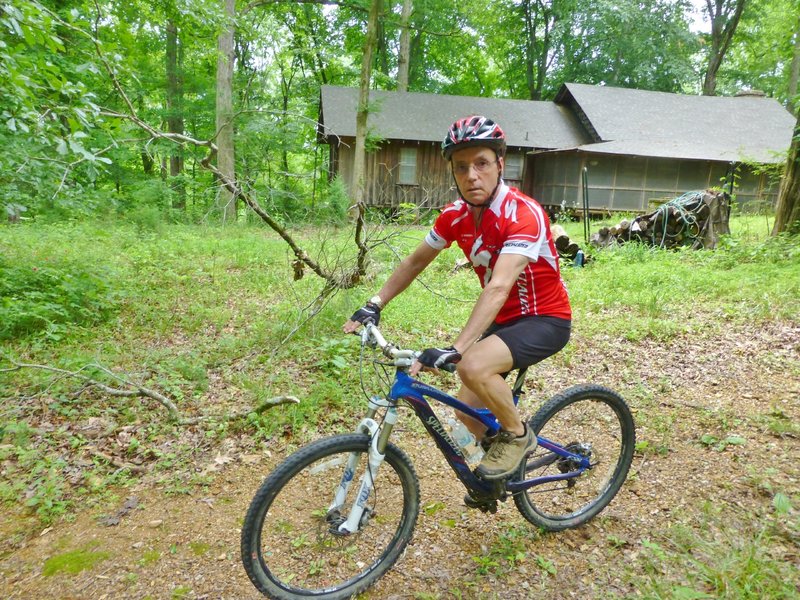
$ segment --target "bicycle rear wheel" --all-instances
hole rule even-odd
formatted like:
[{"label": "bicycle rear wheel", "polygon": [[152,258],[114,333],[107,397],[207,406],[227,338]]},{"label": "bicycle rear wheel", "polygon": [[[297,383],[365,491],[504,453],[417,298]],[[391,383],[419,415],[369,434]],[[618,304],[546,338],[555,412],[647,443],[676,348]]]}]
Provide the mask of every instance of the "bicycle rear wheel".
[{"label": "bicycle rear wheel", "polygon": [[[515,504],[524,517],[532,523],[546,530],[557,531],[582,525],[601,511],[615,496],[625,479],[632,461],[635,442],[635,426],[631,412],[621,396],[609,389],[598,385],[583,385],[573,387],[553,397],[533,416],[528,425],[537,434],[573,452],[588,456],[592,467],[575,478],[537,485],[514,495]],[[579,470],[577,465],[540,446],[520,469],[514,478],[521,480]]]},{"label": "bicycle rear wheel", "polygon": [[[387,447],[385,459],[374,477],[374,488],[357,532],[346,534],[339,531],[358,493],[362,475],[368,467],[369,435],[350,434],[320,440],[300,450],[286,459],[261,485],[250,505],[241,533],[241,556],[247,574],[258,590],[269,597],[283,600],[309,598],[329,600],[349,598],[374,583],[397,561],[410,539],[416,523],[419,507],[419,484],[411,462],[404,452],[392,444]],[[346,500],[337,507],[331,505],[342,482],[352,482]],[[359,458],[355,471],[350,471],[351,457]]]}]

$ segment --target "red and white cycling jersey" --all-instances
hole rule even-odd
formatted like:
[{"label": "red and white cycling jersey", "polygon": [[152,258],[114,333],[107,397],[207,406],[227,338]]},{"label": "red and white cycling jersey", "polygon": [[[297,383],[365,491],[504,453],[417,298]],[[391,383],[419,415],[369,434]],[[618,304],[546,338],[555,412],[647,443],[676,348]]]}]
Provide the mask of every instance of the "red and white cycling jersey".
[{"label": "red and white cycling jersey", "polygon": [[500,254],[510,253],[525,255],[529,260],[495,319],[499,325],[525,316],[538,315],[571,319],[571,309],[565,285],[560,274],[558,256],[550,230],[549,218],[539,204],[516,189],[501,184],[494,199],[483,215],[480,227],[476,227],[469,206],[461,199],[445,207],[425,239],[432,248],[442,250],[455,241],[470,261],[483,287],[489,282],[495,264]]}]

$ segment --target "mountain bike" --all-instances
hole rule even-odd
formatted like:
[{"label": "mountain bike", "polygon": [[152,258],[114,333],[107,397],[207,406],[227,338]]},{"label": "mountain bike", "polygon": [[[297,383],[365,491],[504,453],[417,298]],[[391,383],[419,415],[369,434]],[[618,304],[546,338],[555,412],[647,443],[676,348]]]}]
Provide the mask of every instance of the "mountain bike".
[{"label": "mountain bike", "polygon": [[[383,356],[372,361],[389,390],[385,395],[369,397],[367,413],[353,433],[325,438],[307,445],[285,459],[263,482],[249,506],[241,533],[241,558],[250,580],[261,593],[275,599],[315,598],[328,600],[349,598],[373,584],[399,560],[414,531],[420,507],[419,481],[409,456],[390,440],[401,406],[410,406],[468,492],[473,505],[485,512],[496,512],[498,502],[512,498],[519,512],[533,525],[550,532],[581,526],[600,512],[615,496],[627,476],[635,446],[635,425],[630,411],[620,394],[599,385],[576,385],[546,401],[527,424],[537,434],[538,446],[513,475],[505,480],[488,481],[473,473],[465,453],[448,432],[428,400],[448,406],[482,422],[487,428],[484,445],[499,432],[499,423],[487,409],[473,409],[441,390],[408,376],[408,369],[420,353],[389,344],[376,326],[367,323],[361,334],[362,356],[360,363],[363,387],[366,348],[379,349]],[[519,376],[513,392],[517,403],[522,384]]]}]

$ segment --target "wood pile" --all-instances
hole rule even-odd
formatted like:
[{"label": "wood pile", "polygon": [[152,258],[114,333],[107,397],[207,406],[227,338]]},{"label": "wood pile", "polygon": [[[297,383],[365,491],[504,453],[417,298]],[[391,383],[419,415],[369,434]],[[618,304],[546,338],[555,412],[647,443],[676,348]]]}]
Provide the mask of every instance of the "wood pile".
[{"label": "wood pile", "polygon": [[590,243],[597,248],[633,241],[663,248],[672,248],[689,245],[692,249],[706,248],[711,249],[715,247],[720,235],[729,234],[730,197],[722,192],[711,190],[689,192],[662,205],[653,212],[630,219],[624,219],[612,227],[603,227],[591,235]]},{"label": "wood pile", "polygon": [[561,259],[574,260],[581,249],[579,245],[571,240],[564,229],[559,224],[551,224],[551,233],[558,253]]}]

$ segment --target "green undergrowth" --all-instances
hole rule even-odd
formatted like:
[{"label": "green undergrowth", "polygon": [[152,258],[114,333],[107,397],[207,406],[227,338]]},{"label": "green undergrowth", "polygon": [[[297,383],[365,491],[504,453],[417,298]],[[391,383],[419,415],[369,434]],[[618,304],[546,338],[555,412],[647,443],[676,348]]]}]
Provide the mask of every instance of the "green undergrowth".
[{"label": "green undergrowth", "polygon": [[[0,343],[0,460],[5,466],[0,479],[0,500],[23,507],[45,523],[69,514],[76,507],[107,503],[109,490],[137,479],[136,465],[158,475],[165,491],[188,494],[209,484],[197,462],[208,459],[227,436],[248,436],[254,452],[283,444],[294,447],[320,435],[350,430],[363,412],[365,396],[386,391],[386,377],[368,352],[364,380],[356,367],[361,357],[358,338],[341,334],[341,323],[378,289],[400,259],[422,241],[425,227],[370,229],[371,261],[363,285],[315,302],[325,284],[308,270],[296,281],[292,253],[278,235],[260,226],[209,227],[165,224],[155,231],[118,222],[4,226],[0,236]],[[575,312],[576,342],[601,333],[611,342],[663,341],[687,333],[701,333],[736,322],[797,321],[800,302],[800,243],[798,239],[757,237],[752,232],[724,239],[717,251],[666,251],[631,245],[599,251],[586,248],[591,260],[585,268],[562,267]],[[461,253],[452,247],[383,312],[383,333],[399,346],[421,348],[453,340],[481,290],[472,271],[457,266]],[[350,229],[311,228],[294,232],[299,243],[327,270],[345,266],[354,255]],[[175,424],[157,398],[112,396],[83,378],[128,391],[141,386],[164,395],[175,404],[180,418],[205,417],[190,428]],[[283,395],[295,396],[302,402],[249,413],[242,419],[227,419]],[[790,431],[781,419],[770,417],[769,426]],[[574,344],[557,358],[568,366]],[[51,367],[76,374],[19,366],[13,363]],[[650,450],[657,453],[663,442],[655,435]]]},{"label": "green undergrowth", "polygon": [[798,597],[798,583],[796,566],[792,564],[789,547],[793,545],[800,531],[797,520],[798,512],[786,496],[778,495],[770,506],[755,518],[725,505],[707,506],[701,522],[690,525],[678,524],[642,540],[641,567],[634,576],[629,576],[630,582],[638,591],[637,597],[653,599],[775,600]]},{"label": "green undergrowth", "polygon": [[47,559],[44,563],[42,571],[42,575],[46,577],[54,576],[59,574],[74,575],[85,570],[91,570],[98,564],[106,560],[111,557],[111,553],[95,549],[98,544],[91,544],[82,548],[55,555]]},{"label": "green undergrowth", "polygon": [[800,238],[781,237],[746,243],[730,238],[723,239],[716,251],[664,250],[634,243],[592,252],[589,264],[582,269],[566,267],[563,271],[575,312],[576,327],[588,335],[602,333],[634,342],[648,338],[665,341],[673,337],[733,323],[797,319],[800,312]]}]

